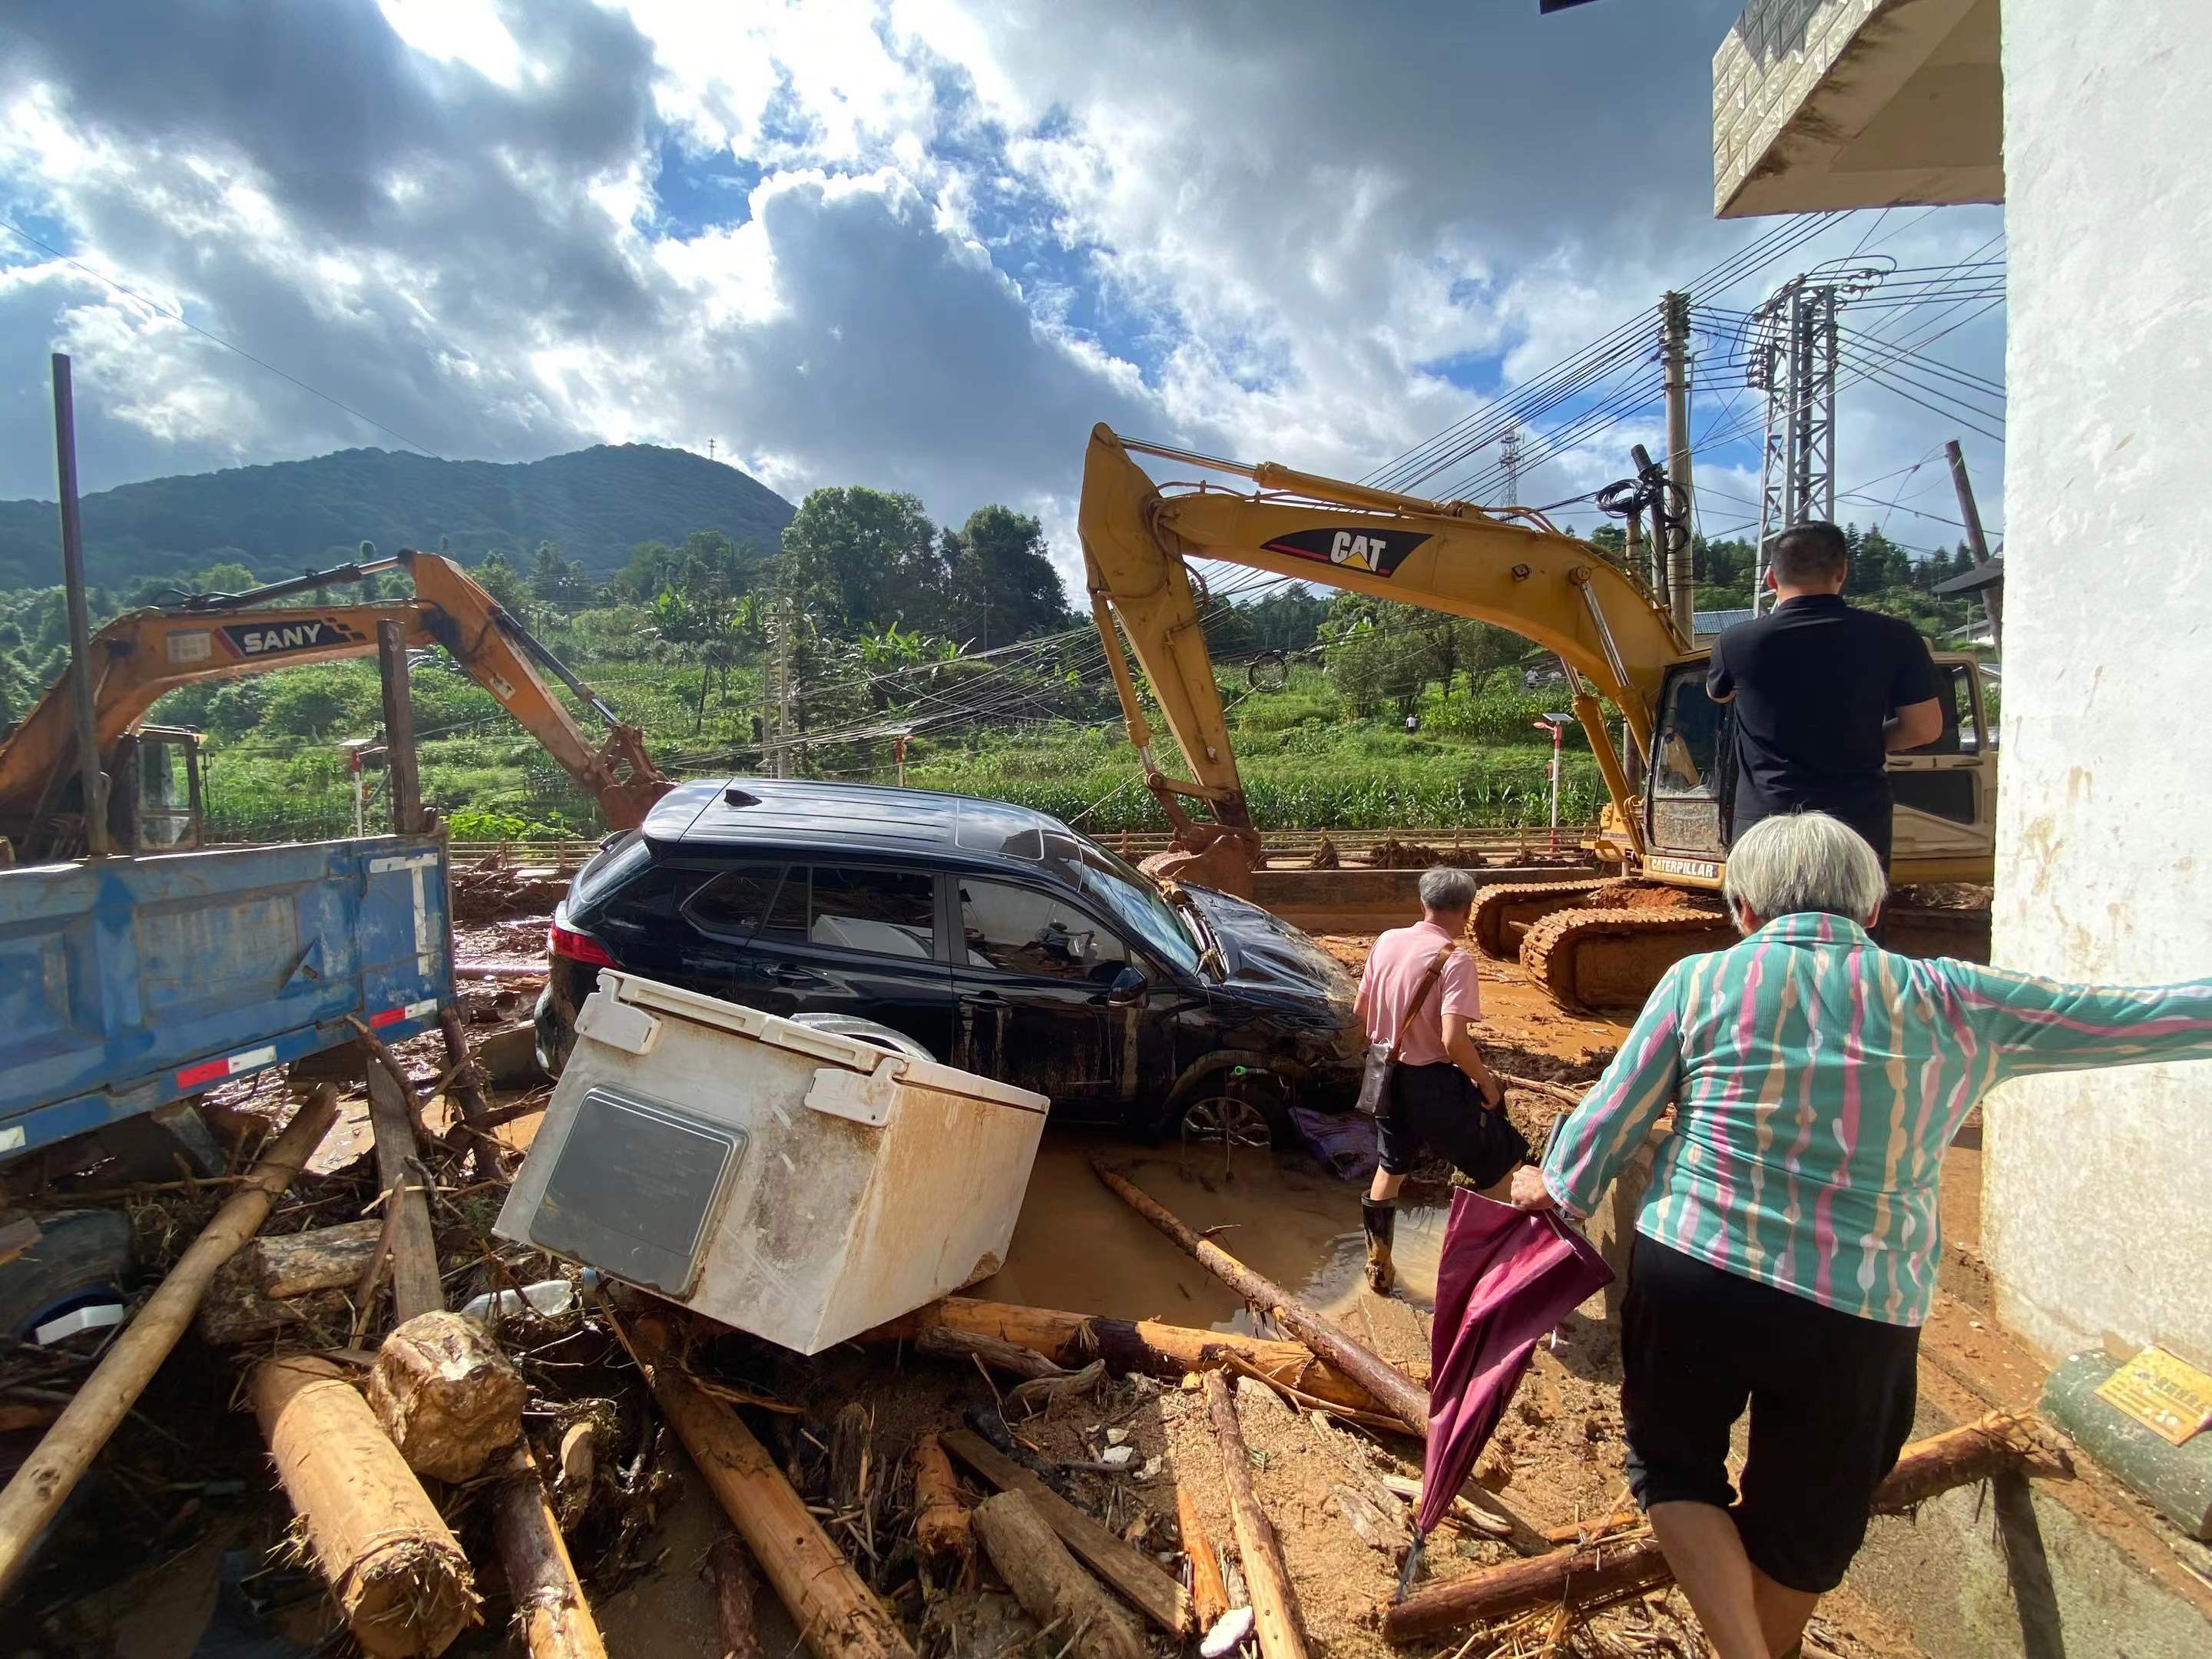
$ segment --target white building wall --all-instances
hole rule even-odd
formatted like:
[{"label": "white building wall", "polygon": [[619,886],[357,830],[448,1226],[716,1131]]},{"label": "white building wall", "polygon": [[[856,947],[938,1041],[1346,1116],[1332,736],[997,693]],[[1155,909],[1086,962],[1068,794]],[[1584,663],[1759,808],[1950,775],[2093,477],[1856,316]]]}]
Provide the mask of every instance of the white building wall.
[{"label": "white building wall", "polygon": [[[2212,128],[2203,101],[2203,69],[2212,63],[2212,0],[2004,0],[2002,15],[2010,258],[2004,692],[1996,949],[2000,963],[2077,981],[2162,982],[2212,974]],[[2108,1332],[2212,1350],[2212,1062],[2081,1074],[2010,1085],[1989,1103],[1984,1188],[1984,1245],[2006,1321],[2045,1350],[2078,1349]]]}]

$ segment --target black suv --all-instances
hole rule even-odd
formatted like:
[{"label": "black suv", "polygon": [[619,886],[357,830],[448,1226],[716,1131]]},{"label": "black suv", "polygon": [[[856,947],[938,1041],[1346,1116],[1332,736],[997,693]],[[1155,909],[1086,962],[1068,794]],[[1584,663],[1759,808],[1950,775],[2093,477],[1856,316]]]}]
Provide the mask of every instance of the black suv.
[{"label": "black suv", "polygon": [[536,1013],[540,1059],[555,1070],[573,1042],[573,1015],[605,965],[778,1013],[852,1015],[895,1029],[944,1061],[1047,1094],[1060,1117],[1112,1123],[1146,1136],[1184,1128],[1250,1139],[1284,1136],[1289,1104],[1340,1110],[1354,1098],[1364,1040],[1351,1010],[1354,987],[1340,966],[1304,935],[1249,902],[1205,888],[1179,887],[1170,898],[1128,864],[1046,815],[1000,803],[917,790],[753,778],[685,783],[659,803],[641,828],[611,838],[577,876],[550,931],[550,977]]}]

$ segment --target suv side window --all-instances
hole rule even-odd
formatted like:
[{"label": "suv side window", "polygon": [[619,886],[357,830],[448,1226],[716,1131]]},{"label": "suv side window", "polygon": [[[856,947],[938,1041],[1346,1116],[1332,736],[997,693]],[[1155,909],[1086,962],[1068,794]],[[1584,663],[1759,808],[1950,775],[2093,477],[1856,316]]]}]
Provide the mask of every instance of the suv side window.
[{"label": "suv side window", "polygon": [[[696,889],[684,905],[684,914],[695,927],[709,934],[737,940],[749,939],[769,921],[780,885],[784,884],[785,870],[780,866],[741,866],[711,877]],[[798,872],[802,908],[804,903],[805,871]]]},{"label": "suv side window", "polygon": [[[929,960],[935,958],[935,878],[919,872],[817,866],[812,869],[806,938],[811,945],[897,957]],[[771,917],[771,928],[781,927],[793,909],[791,890],[809,872],[794,868],[787,877]]]},{"label": "suv side window", "polygon": [[1031,975],[1109,983],[1130,958],[1120,938],[1046,893],[969,877],[958,881],[963,936],[961,960],[963,964]]}]

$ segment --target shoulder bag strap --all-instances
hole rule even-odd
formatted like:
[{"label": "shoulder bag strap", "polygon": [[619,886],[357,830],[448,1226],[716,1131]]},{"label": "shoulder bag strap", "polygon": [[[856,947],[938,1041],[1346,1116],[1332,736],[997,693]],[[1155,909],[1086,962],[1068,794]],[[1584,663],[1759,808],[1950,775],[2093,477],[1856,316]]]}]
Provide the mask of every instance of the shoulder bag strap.
[{"label": "shoulder bag strap", "polygon": [[1390,1062],[1395,1066],[1397,1062],[1403,1042],[1416,1015],[1425,1000],[1430,991],[1437,981],[1445,964],[1455,948],[1455,942],[1448,942],[1434,957],[1418,987],[1415,994],[1401,1022],[1390,1051]]}]

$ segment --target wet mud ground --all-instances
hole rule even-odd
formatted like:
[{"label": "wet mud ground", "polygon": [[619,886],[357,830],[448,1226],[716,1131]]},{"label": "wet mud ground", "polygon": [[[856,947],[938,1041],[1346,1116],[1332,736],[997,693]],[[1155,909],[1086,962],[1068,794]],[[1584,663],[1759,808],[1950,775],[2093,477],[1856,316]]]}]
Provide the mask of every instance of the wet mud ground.
[{"label": "wet mud ground", "polygon": [[[968,1293],[988,1299],[1221,1330],[1252,1330],[1253,1316],[1232,1293],[1123,1206],[1090,1172],[1088,1158],[1103,1153],[1183,1220],[1316,1304],[1413,1376],[1424,1376],[1445,1193],[1436,1180],[1401,1212],[1396,1291],[1384,1299],[1363,1287],[1358,1191],[1301,1154],[1206,1146],[1137,1147],[1092,1133],[1048,1133],[1005,1267]],[[25,1597],[0,1635],[0,1654],[174,1656],[342,1652],[313,1574],[285,1561],[286,1514],[249,1415],[233,1408],[231,1364],[188,1339],[118,1438],[69,1535],[80,1549],[106,1535],[133,1541],[105,1573],[82,1563],[64,1599]],[[803,1407],[803,1418],[761,1423],[804,1468],[841,1407],[857,1400],[869,1410],[872,1486],[863,1543],[850,1516],[835,1523],[840,1540],[888,1592],[924,1654],[1012,1656],[1054,1650],[1008,1597],[983,1591],[928,1595],[890,1542],[908,1533],[906,1454],[915,1439],[995,1402],[1006,1380],[908,1352],[848,1346],[809,1362],[731,1336],[709,1351]],[[1280,1533],[1316,1656],[1350,1659],[1387,1654],[1379,1624],[1398,1577],[1394,1557],[1364,1543],[1344,1516],[1344,1490],[1370,1493],[1384,1474],[1419,1478],[1419,1446],[1407,1438],[1318,1421],[1247,1382],[1238,1397],[1257,1490]],[[1475,1476],[1540,1529],[1608,1513],[1623,1502],[1617,1343],[1592,1302],[1542,1350]],[[1014,1426],[1033,1449],[1058,1462],[1097,1460],[1110,1431],[1135,1449],[1128,1474],[1071,1474],[1076,1497],[1174,1570],[1176,1483],[1186,1485],[1217,1548],[1232,1541],[1215,1443],[1200,1394],[1166,1382],[1111,1381]],[[705,1554],[726,1523],[669,1436],[653,1449],[660,1474],[645,1533],[628,1540],[612,1583],[591,1586],[610,1654],[626,1659],[717,1653]],[[1528,1077],[1590,1078],[1621,1032],[1613,1023],[1562,1012],[1509,967],[1485,963],[1484,1040],[1496,1066]],[[1702,1655],[1678,1592],[1631,1601],[1545,1647],[1546,1630],[1507,1631],[1464,1648],[1468,1659],[1495,1653]],[[1911,1655],[1845,1594],[1826,1604],[1813,1653]],[[1429,1575],[1440,1580],[1510,1559],[1504,1545],[1445,1527],[1429,1543]],[[340,1169],[367,1149],[366,1123],[351,1111],[318,1156],[318,1168]],[[803,1650],[772,1593],[758,1598],[765,1654]],[[1516,1092],[1510,1109],[1539,1146],[1561,1107],[1542,1094]],[[465,1634],[449,1653],[520,1652],[496,1626]],[[1372,936],[1332,933],[1322,943],[1356,969]],[[577,1348],[553,1364],[620,1371],[620,1356]],[[501,1133],[526,1146],[536,1120],[526,1116]],[[478,1559],[497,1617],[496,1565]],[[1401,1650],[1453,1655],[1457,1641]]]}]

